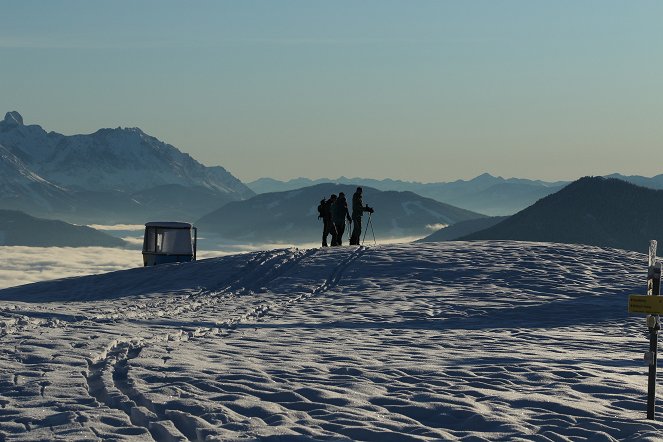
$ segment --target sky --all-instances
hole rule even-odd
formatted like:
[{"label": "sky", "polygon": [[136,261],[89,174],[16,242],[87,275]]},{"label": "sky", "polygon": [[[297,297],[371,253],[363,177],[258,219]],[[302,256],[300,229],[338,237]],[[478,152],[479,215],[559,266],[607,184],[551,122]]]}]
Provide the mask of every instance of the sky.
[{"label": "sky", "polygon": [[663,1],[569,0],[543,1],[351,0],[322,1],[300,0],[172,1],[0,0],[0,112],[19,111],[27,123],[65,134],[91,133],[102,127],[136,127],[171,144],[209,166],[222,165],[245,183],[265,176],[279,179],[347,176],[433,182],[468,179],[485,172],[506,177],[558,180],[617,172],[650,176],[662,173],[663,117]]}]

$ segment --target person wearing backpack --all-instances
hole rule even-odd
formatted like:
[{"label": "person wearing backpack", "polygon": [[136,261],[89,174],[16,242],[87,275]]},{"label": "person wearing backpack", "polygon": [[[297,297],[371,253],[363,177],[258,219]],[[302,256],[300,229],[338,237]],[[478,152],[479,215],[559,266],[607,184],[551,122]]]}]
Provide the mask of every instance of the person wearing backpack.
[{"label": "person wearing backpack", "polygon": [[352,219],[349,213],[347,201],[344,193],[341,191],[333,206],[332,217],[336,233],[336,237],[332,239],[332,246],[342,246],[342,239],[345,229],[345,223],[346,219],[351,222]]},{"label": "person wearing backpack", "polygon": [[331,233],[332,239],[332,246],[336,236],[336,232],[333,221],[332,212],[332,206],[336,199],[337,198],[335,194],[332,194],[328,200],[322,200],[320,205],[318,208],[320,215],[319,217],[322,217],[323,221],[323,226],[322,247],[328,247],[327,238]]}]

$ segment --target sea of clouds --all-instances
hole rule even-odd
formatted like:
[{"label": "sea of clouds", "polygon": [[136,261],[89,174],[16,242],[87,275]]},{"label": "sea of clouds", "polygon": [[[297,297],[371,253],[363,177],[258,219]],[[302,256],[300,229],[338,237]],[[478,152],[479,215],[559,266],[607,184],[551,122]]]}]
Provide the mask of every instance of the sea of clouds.
[{"label": "sea of clouds", "polygon": [[[143,225],[93,225],[92,227],[123,239],[128,242],[131,248],[81,247],[46,247],[0,246],[0,254],[3,258],[0,268],[0,289],[47,280],[97,274],[139,267],[143,265],[141,250]],[[308,249],[321,246],[318,242],[294,243],[280,243],[240,244],[204,237],[199,239],[197,259],[203,259],[239,253],[284,248]],[[407,238],[378,240],[377,244],[409,242],[419,238]]]}]

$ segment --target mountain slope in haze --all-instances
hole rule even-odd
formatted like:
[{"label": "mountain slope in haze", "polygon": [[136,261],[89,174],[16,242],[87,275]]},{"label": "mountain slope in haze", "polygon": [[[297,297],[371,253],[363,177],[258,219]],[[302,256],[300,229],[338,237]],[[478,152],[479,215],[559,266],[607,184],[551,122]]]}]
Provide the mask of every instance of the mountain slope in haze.
[{"label": "mountain slope in haze", "polygon": [[[319,242],[322,235],[322,221],[317,219],[317,207],[322,197],[328,198],[332,194],[345,193],[351,211],[352,196],[358,186],[326,183],[290,191],[262,194],[245,201],[232,202],[203,217],[196,223],[201,232],[211,232],[229,239],[257,242],[267,241],[282,242]],[[483,215],[455,207],[408,192],[382,191],[364,186],[363,202],[376,209],[371,218],[376,237],[380,238],[414,236],[423,236],[429,234],[436,226],[450,224],[469,219],[483,218]],[[363,222],[367,222],[368,214],[364,215]],[[346,244],[348,231],[346,228]]]},{"label": "mountain slope in haze", "polygon": [[456,240],[476,232],[482,231],[499,223],[509,218],[505,216],[501,216],[499,217],[489,217],[467,220],[452,224],[437,231],[424,238],[417,241],[418,242],[427,242],[450,241]]},{"label": "mountain slope in haze", "polygon": [[[0,196],[0,207],[20,208],[34,213],[54,215],[68,219],[106,221],[106,216],[116,217],[118,221],[134,221],[169,213],[167,205],[149,204],[159,198],[141,198],[139,194],[153,195],[165,189],[176,190],[172,195],[178,200],[172,204],[179,207],[191,218],[200,216],[212,208],[230,201],[252,197],[254,193],[222,167],[207,167],[171,145],[162,142],[136,128],[101,129],[92,134],[67,136],[53,132],[47,132],[37,125],[24,125],[22,115],[10,111],[0,123],[0,167],[10,171],[0,177],[0,187],[14,188],[12,200]],[[114,202],[112,210],[105,210],[103,202],[106,198]],[[24,200],[21,205],[11,204],[16,198]]]},{"label": "mountain slope in haze", "polygon": [[459,238],[466,240],[500,239],[585,244],[639,251],[646,250],[651,239],[663,240],[663,191],[641,187],[618,179],[597,177],[584,177],[570,184],[555,194],[547,196],[530,207],[487,229]]},{"label": "mountain slope in haze", "polygon": [[262,178],[247,184],[256,194],[290,190],[321,183],[330,182],[341,184],[354,184],[371,187],[381,190],[410,191],[429,198],[469,210],[490,215],[508,215],[516,212],[534,203],[539,199],[560,189],[567,182],[550,182],[513,178],[506,179],[485,173],[470,180],[459,180],[451,182],[428,183],[410,182],[390,179],[380,180],[360,178],[350,178],[342,177],[332,180],[326,178],[314,180],[299,178],[285,182],[267,178]]},{"label": "mountain slope in haze", "polygon": [[60,221],[36,218],[18,211],[8,210],[0,210],[0,245],[11,246],[23,246],[46,247],[54,246],[63,247],[67,246],[72,247],[96,246],[105,247],[123,247],[127,245],[124,241],[86,226],[76,226]]},{"label": "mountain slope in haze", "polygon": [[614,173],[603,177],[608,178],[614,178],[644,187],[655,189],[663,189],[663,173],[652,177],[646,177],[638,175],[625,175],[617,173]]},{"label": "mountain slope in haze", "polygon": [[27,167],[24,162],[0,143],[0,207],[8,209],[42,212],[47,212],[62,208],[69,211],[75,206],[74,198],[67,190],[44,179]]}]

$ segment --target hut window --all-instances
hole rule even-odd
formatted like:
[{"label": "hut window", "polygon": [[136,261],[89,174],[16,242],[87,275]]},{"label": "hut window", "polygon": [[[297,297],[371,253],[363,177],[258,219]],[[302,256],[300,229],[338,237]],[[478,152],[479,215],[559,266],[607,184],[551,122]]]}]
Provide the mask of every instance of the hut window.
[{"label": "hut window", "polygon": [[183,255],[191,255],[193,252],[191,233],[190,229],[180,229],[153,227],[147,227],[145,234],[143,251],[150,253],[157,253]]},{"label": "hut window", "polygon": [[156,252],[163,252],[164,240],[164,238],[165,232],[159,229],[156,233],[156,244],[155,246]]},{"label": "hut window", "polygon": [[152,252],[152,253],[156,252],[156,228],[152,227],[148,227],[145,232],[143,250],[147,252]]}]

